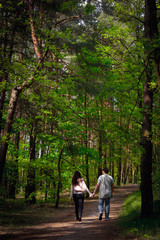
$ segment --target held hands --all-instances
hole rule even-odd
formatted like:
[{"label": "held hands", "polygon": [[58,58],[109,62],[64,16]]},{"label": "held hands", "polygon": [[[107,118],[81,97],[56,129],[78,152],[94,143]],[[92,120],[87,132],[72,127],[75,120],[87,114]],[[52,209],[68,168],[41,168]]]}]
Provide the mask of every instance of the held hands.
[{"label": "held hands", "polygon": [[95,196],[95,193],[92,193],[90,196],[91,198]]}]

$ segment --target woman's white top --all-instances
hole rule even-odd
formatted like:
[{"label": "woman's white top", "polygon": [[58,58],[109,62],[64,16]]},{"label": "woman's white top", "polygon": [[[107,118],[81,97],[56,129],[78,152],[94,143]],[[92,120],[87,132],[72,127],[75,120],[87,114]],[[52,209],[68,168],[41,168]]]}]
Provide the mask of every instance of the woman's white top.
[{"label": "woman's white top", "polygon": [[89,195],[91,195],[91,193],[87,187],[87,186],[84,181],[83,178],[78,178],[80,179],[77,179],[78,184],[76,185],[71,184],[71,191],[70,198],[74,197],[73,196],[73,194],[81,194],[85,192],[88,192]]}]

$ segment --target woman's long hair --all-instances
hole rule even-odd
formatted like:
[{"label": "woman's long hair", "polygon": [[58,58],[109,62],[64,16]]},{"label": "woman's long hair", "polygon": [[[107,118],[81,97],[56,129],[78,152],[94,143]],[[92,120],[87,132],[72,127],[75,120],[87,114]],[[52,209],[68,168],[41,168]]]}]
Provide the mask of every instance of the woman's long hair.
[{"label": "woman's long hair", "polygon": [[81,173],[79,171],[75,171],[72,178],[72,183],[73,185],[77,185],[78,184],[77,179],[81,178]]}]

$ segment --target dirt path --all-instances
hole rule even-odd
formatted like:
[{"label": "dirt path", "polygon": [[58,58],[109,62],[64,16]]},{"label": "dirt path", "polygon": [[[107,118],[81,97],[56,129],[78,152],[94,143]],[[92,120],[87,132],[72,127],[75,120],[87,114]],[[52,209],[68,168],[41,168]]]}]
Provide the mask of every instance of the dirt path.
[{"label": "dirt path", "polygon": [[59,213],[47,222],[34,226],[26,228],[22,230],[17,235],[16,233],[12,236],[4,239],[11,240],[55,240],[95,240],[93,239],[100,240],[108,239],[113,240],[120,240],[119,234],[117,226],[117,220],[122,207],[123,202],[126,196],[130,194],[138,189],[138,185],[127,185],[122,187],[115,189],[114,194],[111,201],[111,205],[110,216],[111,220],[106,222],[103,218],[102,222],[98,220],[98,198],[96,197],[92,199],[85,200],[84,207],[82,222],[75,221],[74,208],[74,204],[71,209],[65,209],[64,211]]}]

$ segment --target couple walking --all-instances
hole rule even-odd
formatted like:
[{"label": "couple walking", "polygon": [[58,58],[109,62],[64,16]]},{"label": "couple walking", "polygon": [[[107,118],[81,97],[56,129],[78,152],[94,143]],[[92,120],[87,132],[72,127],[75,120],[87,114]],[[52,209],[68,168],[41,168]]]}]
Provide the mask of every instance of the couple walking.
[{"label": "couple walking", "polygon": [[72,178],[71,189],[71,193],[70,198],[72,202],[72,197],[73,199],[75,204],[75,208],[76,220],[81,221],[82,217],[83,208],[84,198],[84,192],[88,192],[88,193],[90,197],[94,197],[96,192],[98,189],[99,187],[99,200],[98,204],[99,216],[99,220],[102,220],[103,211],[103,207],[105,204],[105,219],[108,220],[109,220],[110,205],[110,198],[112,197],[113,193],[113,188],[114,182],[113,178],[109,175],[108,174],[109,169],[105,167],[105,168],[102,169],[102,175],[100,175],[98,179],[97,184],[93,193],[92,195],[91,193],[87,187],[79,171],[75,171]]}]

